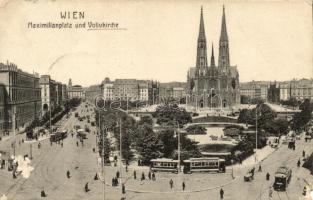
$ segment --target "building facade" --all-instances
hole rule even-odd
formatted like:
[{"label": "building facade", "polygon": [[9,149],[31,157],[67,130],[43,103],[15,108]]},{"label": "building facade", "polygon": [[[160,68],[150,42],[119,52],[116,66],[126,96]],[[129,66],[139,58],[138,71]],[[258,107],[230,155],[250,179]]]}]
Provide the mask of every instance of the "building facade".
[{"label": "building facade", "polygon": [[50,75],[42,75],[40,78],[41,93],[42,107],[43,114],[51,109],[52,110],[54,110],[58,104],[58,98],[57,85],[55,80],[51,79]]},{"label": "building facade", "polygon": [[85,96],[86,100],[91,101],[89,102],[94,102],[95,98],[95,97],[100,96],[102,96],[102,84],[98,85],[93,85],[88,87],[85,91]]},{"label": "building facade", "polygon": [[72,85],[72,81],[73,80],[69,79],[69,82],[67,90],[67,95],[69,99],[77,98],[81,99],[85,99],[85,92],[83,88],[81,87],[83,86],[77,85]]},{"label": "building facade", "polygon": [[228,107],[240,103],[239,74],[236,66],[231,66],[229,55],[229,42],[227,33],[225,11],[224,6],[223,9],[221,31],[219,43],[219,49],[218,66],[215,65],[215,60],[213,46],[212,47],[211,60],[210,65],[208,64],[207,53],[207,45],[204,25],[203,10],[201,7],[200,24],[197,47],[196,67],[190,68],[187,74],[187,95],[189,99],[188,103],[196,107]]},{"label": "building facade", "polygon": [[240,94],[243,96],[249,97],[251,99],[261,99],[265,101],[267,101],[268,97],[268,92],[270,84],[270,82],[254,81],[250,82],[242,83],[240,85]]},{"label": "building facade", "polygon": [[0,84],[4,93],[1,98],[5,100],[1,102],[3,106],[1,110],[5,118],[2,118],[2,131],[10,131],[23,129],[35,119],[41,117],[41,90],[39,82],[39,74],[30,74],[18,69],[16,65],[11,63],[4,64],[0,62]]},{"label": "building facade", "polygon": [[280,94],[280,100],[288,100],[292,98],[296,99],[301,101],[302,100],[306,99],[313,100],[313,79],[302,79],[298,80],[294,79],[294,80],[282,82],[279,84]]},{"label": "building facade", "polygon": [[113,94],[114,90],[113,83],[109,78],[105,78],[105,79],[102,83],[102,90],[103,96],[105,101],[110,101],[114,100],[114,92]]}]

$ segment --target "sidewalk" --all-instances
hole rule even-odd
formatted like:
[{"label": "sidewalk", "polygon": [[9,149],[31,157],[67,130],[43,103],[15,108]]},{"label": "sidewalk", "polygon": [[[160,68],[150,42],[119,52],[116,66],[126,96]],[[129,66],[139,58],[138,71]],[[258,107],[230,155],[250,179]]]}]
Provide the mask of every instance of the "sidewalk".
[{"label": "sidewalk", "polygon": [[263,147],[262,149],[258,149],[257,152],[257,156],[255,156],[255,153],[249,157],[242,161],[242,164],[235,164],[234,167],[237,168],[249,166],[252,166],[258,163],[263,161],[264,160],[278,149],[280,146],[277,148],[273,148],[267,145],[268,146]]},{"label": "sidewalk", "polygon": [[50,136],[48,135],[44,135],[46,136],[42,136],[37,139],[39,140],[25,140],[24,143],[33,143],[42,141],[50,138]]}]

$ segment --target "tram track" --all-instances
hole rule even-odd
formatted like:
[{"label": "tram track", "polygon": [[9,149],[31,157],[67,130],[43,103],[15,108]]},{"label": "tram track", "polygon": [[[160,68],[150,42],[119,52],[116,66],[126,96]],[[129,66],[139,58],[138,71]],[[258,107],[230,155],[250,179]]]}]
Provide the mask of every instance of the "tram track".
[{"label": "tram track", "polygon": [[[29,182],[29,181],[33,183],[33,182],[30,178],[24,179],[20,177],[18,181],[16,183],[9,187],[7,191],[5,192],[6,196],[10,197],[10,199],[15,199],[16,196],[18,192],[25,184],[25,183]],[[33,167],[34,167],[34,171],[30,173],[34,174],[36,173],[35,170],[36,170],[38,165],[42,165],[44,160],[45,160],[51,151],[52,149],[49,147],[44,150],[46,151],[41,151],[41,153],[39,155],[39,159],[34,160],[32,168]],[[51,184],[53,184],[54,183],[47,178],[44,178],[45,182],[44,180],[45,184],[47,182]],[[45,168],[41,167],[40,174],[45,174],[45,172],[41,171]],[[64,127],[67,127],[69,121],[65,121],[68,123],[64,124]],[[56,153],[54,151],[54,154],[58,154],[60,150],[60,148],[59,148]],[[53,158],[52,161],[55,159],[55,156],[49,156]],[[11,194],[13,190],[15,191],[11,197]],[[38,186],[34,188],[40,189],[42,188],[38,187]],[[37,179],[36,182],[38,182]],[[35,185],[34,183],[33,185]]]},{"label": "tram track", "polygon": [[[299,156],[301,153],[302,149],[298,148],[296,151],[292,151],[293,153],[288,156],[287,159],[283,160],[284,161],[279,160],[269,163],[268,163],[265,165],[263,165],[263,169],[265,167],[270,167],[278,164],[279,163],[287,164],[292,167],[289,168],[294,172],[297,169],[295,164],[298,159],[301,159],[301,156]],[[257,200],[262,200],[262,194],[266,193],[267,189],[267,187],[264,187],[267,181],[262,181],[260,190],[259,191],[258,196],[254,199]],[[276,191],[277,197],[280,199],[278,200],[284,199],[289,200],[291,199],[288,193],[288,191],[280,192]],[[282,198],[281,194],[285,194],[286,195],[285,197],[287,198]],[[312,151],[312,148],[310,148],[309,151]],[[271,182],[270,185],[273,185],[273,182]],[[299,178],[299,177],[295,175],[295,177]],[[280,151],[282,151],[281,148]],[[308,146],[306,149],[307,150]],[[281,152],[276,152],[279,153]],[[294,161],[296,162],[293,162]]]}]

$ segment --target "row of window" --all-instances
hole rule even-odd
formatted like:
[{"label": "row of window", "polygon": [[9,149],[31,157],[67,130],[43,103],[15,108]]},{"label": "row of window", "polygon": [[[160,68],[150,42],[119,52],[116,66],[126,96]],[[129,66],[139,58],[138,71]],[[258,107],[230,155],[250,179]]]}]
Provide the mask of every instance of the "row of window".
[{"label": "row of window", "polygon": [[23,89],[11,88],[10,95],[10,99],[13,101],[22,101],[33,100],[40,99],[41,97],[41,92],[40,90],[32,89]]},{"label": "row of window", "polygon": [[193,167],[203,167],[208,166],[212,167],[216,166],[217,167],[219,163],[217,162],[192,162],[191,165]]}]

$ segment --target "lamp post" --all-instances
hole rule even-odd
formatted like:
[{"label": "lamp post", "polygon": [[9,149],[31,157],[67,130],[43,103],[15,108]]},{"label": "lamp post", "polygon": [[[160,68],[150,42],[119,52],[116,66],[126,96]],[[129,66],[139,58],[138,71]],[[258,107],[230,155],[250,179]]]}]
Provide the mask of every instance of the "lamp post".
[{"label": "lamp post", "polygon": [[[99,123],[98,121],[99,126],[99,130],[100,134],[102,134],[102,153],[101,164],[102,166],[101,170],[103,178],[103,188],[102,186],[103,194],[103,200],[105,200],[105,183],[104,160],[104,133],[102,133],[101,129],[101,111],[105,109],[105,102],[104,97],[100,95],[100,96],[95,97],[95,107],[97,108],[99,115]],[[97,138],[96,136],[96,140],[97,142]]]},{"label": "lamp post", "polygon": [[257,117],[258,119],[257,113],[258,115],[258,109],[261,109],[259,108],[261,107],[258,108],[256,105],[255,112],[256,119],[255,124],[255,135],[256,139],[255,143],[256,141],[255,146],[256,147],[255,154],[255,162],[257,162],[257,142],[258,130],[257,125],[258,127],[258,123],[257,119],[258,121]]}]

